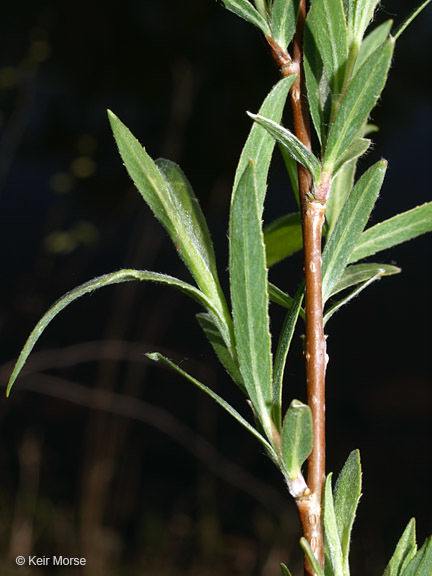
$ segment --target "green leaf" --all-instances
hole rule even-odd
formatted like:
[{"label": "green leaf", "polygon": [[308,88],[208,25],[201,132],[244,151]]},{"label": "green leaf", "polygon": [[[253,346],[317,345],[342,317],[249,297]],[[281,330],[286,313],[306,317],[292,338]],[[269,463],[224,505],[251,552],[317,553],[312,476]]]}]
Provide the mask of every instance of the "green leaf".
[{"label": "green leaf", "polygon": [[219,284],[213,248],[206,222],[195,196],[188,181],[179,167],[170,161],[161,160],[156,164],[128,129],[112,112],[108,111],[110,123],[122,158],[129,174],[146,202],[166,229],[177,248],[180,255],[203,292],[212,299],[223,313],[228,323],[228,315],[224,297]]},{"label": "green leaf", "polygon": [[264,445],[268,452],[276,458],[273,448],[263,436],[229,404],[215,392],[197,380],[167,358],[159,353],[149,353],[145,355],[150,359],[156,362],[161,362],[174,370],[192,383],[201,390],[205,392],[241,424]]},{"label": "green leaf", "polygon": [[339,156],[351,143],[359,133],[381,93],[386,81],[393,52],[394,44],[393,40],[389,39],[380,46],[365,62],[350,82],[337,110],[334,122],[329,133],[324,162],[324,170],[331,172],[334,167]]},{"label": "green leaf", "polygon": [[420,13],[431,1],[432,0],[425,0],[406,20],[397,30],[394,36],[394,39],[397,40],[405,30],[411,23]]},{"label": "green leaf", "polygon": [[403,565],[410,561],[415,555],[417,550],[416,539],[416,533],[415,520],[413,517],[409,522],[396,547],[395,551],[384,572],[383,576],[401,576],[404,574],[402,570]]},{"label": "green leaf", "polygon": [[272,397],[272,373],[271,342],[268,309],[267,272],[264,241],[261,225],[260,210],[256,187],[255,166],[251,161],[243,174],[232,200],[229,232],[230,246],[230,275],[232,306],[235,337],[240,368],[249,396],[267,434],[272,437],[272,424],[270,420]]},{"label": "green leaf", "polygon": [[346,1],[347,9],[347,22],[349,41],[350,48],[353,43],[360,46],[364,33],[370,22],[373,17],[374,11],[379,0],[352,0]]},{"label": "green leaf", "polygon": [[425,541],[425,542],[421,549],[417,553],[411,560],[405,569],[401,572],[401,576],[430,576],[432,573],[432,536]]},{"label": "green leaf", "polygon": [[309,406],[297,400],[293,400],[290,405],[284,418],[281,437],[281,441],[282,459],[289,479],[297,479],[301,474],[301,468],[309,456],[312,451],[313,445],[313,429],[312,414]]},{"label": "green leaf", "polygon": [[331,93],[329,83],[324,71],[324,67],[320,53],[314,35],[314,31],[313,17],[308,16],[304,31],[304,67],[307,95],[310,112],[313,122],[320,144],[323,144],[326,140],[326,136],[330,120],[331,106]]},{"label": "green leaf", "polygon": [[348,163],[356,159],[363,155],[368,149],[371,143],[371,139],[361,138],[360,137],[353,140],[353,141],[347,149],[341,153],[334,166],[333,172],[333,176],[337,175],[340,170]]},{"label": "green leaf", "polygon": [[244,391],[246,391],[245,386],[240,373],[237,359],[232,351],[229,350],[216,322],[211,314],[205,313],[198,313],[196,317],[201,327],[213,348],[218,358],[228,373],[237,385]]},{"label": "green leaf", "polygon": [[309,561],[314,571],[317,576],[325,576],[324,572],[317,559],[311,548],[309,542],[303,536],[300,540],[300,545],[303,550],[305,555]]},{"label": "green leaf", "polygon": [[347,34],[345,17],[342,0],[314,0],[307,18],[307,24],[317,47],[322,60],[326,76],[333,94],[338,96],[342,93],[344,84],[346,63],[348,55]]},{"label": "green leaf", "polygon": [[264,228],[264,240],[266,248],[266,255],[267,265],[270,267],[298,251],[302,249],[303,243],[302,234],[301,217],[300,213],[294,213],[280,217]]},{"label": "green leaf", "polygon": [[266,35],[271,36],[271,31],[269,26],[265,18],[246,0],[222,0],[227,9],[231,11],[243,19],[247,21],[263,31],[262,32]]},{"label": "green leaf", "polygon": [[271,26],[272,30],[272,37],[283,50],[286,50],[294,35],[296,28],[297,18],[299,6],[299,0],[274,0],[273,2]]},{"label": "green leaf", "polygon": [[403,213],[399,214],[364,231],[359,238],[349,260],[353,262],[363,259],[376,253],[412,239],[421,235],[432,231],[432,202],[429,202]]},{"label": "green leaf", "polygon": [[321,167],[319,161],[309,149],[290,131],[281,126],[275,122],[259,115],[248,113],[248,114],[253,120],[266,129],[273,138],[286,147],[295,160],[305,166],[311,174],[315,182],[318,183],[321,177]]},{"label": "green leaf", "polygon": [[281,425],[281,416],[282,394],[283,378],[287,356],[294,332],[298,317],[300,312],[304,294],[304,288],[303,283],[299,288],[293,301],[290,309],[287,313],[284,322],[279,339],[274,362],[273,385],[273,420],[278,431],[280,431]]},{"label": "green leaf", "polygon": [[333,576],[345,576],[344,572],[343,557],[341,542],[339,536],[339,530],[334,506],[332,488],[331,484],[332,474],[330,473],[327,477],[325,485],[324,506],[324,517],[325,552],[333,570]]},{"label": "green leaf", "polygon": [[[253,123],[248,138],[242,151],[235,175],[233,190],[234,195],[240,180],[250,160],[254,161],[256,165],[256,170],[257,186],[260,211],[262,212],[267,186],[267,177],[275,143],[274,139],[269,135],[267,131],[256,123]],[[264,101],[258,113],[277,122],[280,122],[289,91],[295,79],[295,75],[292,75],[279,81],[273,88]]]},{"label": "green leaf", "polygon": [[39,321],[27,340],[22,350],[9,381],[7,392],[8,396],[17,377],[21,371],[28,357],[39,338],[45,329],[55,316],[67,306],[80,297],[106,286],[119,283],[136,280],[142,281],[145,280],[158,283],[171,285],[178,288],[183,292],[190,296],[217,318],[218,313],[213,304],[201,291],[187,283],[170,276],[154,272],[126,269],[98,277],[81,285],[65,294],[53,305],[49,309]]},{"label": "green leaf", "polygon": [[[370,285],[383,276],[389,275],[382,270],[378,270],[374,275],[369,277],[369,278],[358,285],[356,289],[337,302],[326,311],[324,315],[324,327],[328,320],[342,307],[356,297],[365,289]],[[401,271],[395,267],[391,267],[398,271],[396,272],[394,271],[390,273],[390,275]]]},{"label": "green leaf", "polygon": [[390,19],[384,22],[373,30],[366,36],[361,45],[354,69],[354,75],[358,70],[374,51],[388,38],[394,21]]},{"label": "green leaf", "polygon": [[343,564],[345,576],[349,576],[349,553],[351,534],[357,508],[361,495],[362,475],[359,450],[354,450],[349,456],[336,482],[334,493],[334,507],[338,531],[339,540],[341,544],[343,560]]},{"label": "green leaf", "polygon": [[281,576],[292,576],[291,572],[289,570],[285,564],[281,563]]},{"label": "green leaf", "polygon": [[357,163],[355,160],[344,165],[332,181],[331,190],[327,203],[325,216],[326,216],[327,237],[330,237],[344,204],[352,189],[354,184],[354,179]]},{"label": "green leaf", "polygon": [[401,269],[393,265],[370,263],[365,263],[349,266],[347,267],[337,283],[335,284],[329,297],[331,297],[338,293],[351,287],[360,284],[378,276],[390,276],[401,272]]},{"label": "green leaf", "polygon": [[366,224],[374,205],[384,178],[387,164],[385,161],[379,161],[365,172],[355,186],[347,200],[332,233],[327,242],[323,252],[323,281],[322,285],[323,295],[323,302],[325,303],[343,272],[350,259],[353,250],[360,235]]}]

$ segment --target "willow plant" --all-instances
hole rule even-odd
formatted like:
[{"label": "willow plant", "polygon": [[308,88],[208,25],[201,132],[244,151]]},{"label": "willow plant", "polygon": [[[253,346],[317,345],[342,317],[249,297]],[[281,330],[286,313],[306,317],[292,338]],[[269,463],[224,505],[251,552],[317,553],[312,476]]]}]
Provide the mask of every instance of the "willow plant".
[{"label": "willow plant", "polygon": [[[401,272],[397,267],[365,260],[381,251],[432,230],[432,201],[366,229],[386,172],[387,162],[381,159],[357,177],[357,161],[369,149],[374,128],[367,121],[385,86],[395,46],[402,33],[428,2],[419,7],[394,33],[391,20],[369,29],[378,0],[311,0],[309,8],[303,0],[222,0],[227,8],[262,31],[282,77],[265,99],[257,115],[251,114],[252,126],[240,158],[234,179],[229,222],[229,268],[231,309],[219,281],[215,254],[206,220],[190,184],[180,167],[166,159],[153,160],[125,125],[109,110],[109,119],[124,165],[141,195],[170,236],[195,283],[189,283],[161,273],[144,270],[122,270],[93,279],[63,296],[40,320],[24,346],[9,383],[8,393],[43,330],[61,310],[79,297],[107,285],[135,280],[172,285],[194,299],[204,310],[195,317],[227,373],[245,395],[252,412],[245,417],[219,395],[160,353],[149,353],[147,358],[169,366],[218,402],[263,445],[269,458],[278,467],[298,508],[303,534],[300,543],[305,555],[305,575],[348,576],[351,531],[361,491],[361,465],[358,451],[351,452],[333,488],[331,474],[325,475],[325,375],[327,362],[325,325],[335,312],[378,279]],[[280,217],[263,229],[262,219],[269,167],[277,141],[300,211]],[[414,519],[410,521],[383,576],[432,576],[432,538],[417,551]],[[294,330],[299,318],[305,321],[305,343],[307,405],[293,398],[285,414],[282,409],[284,370]],[[269,281],[267,269],[303,247],[305,277],[293,297]],[[273,354],[269,317],[269,300],[286,309],[286,317]],[[290,130],[280,124],[287,100],[291,101],[293,126]],[[282,575],[291,574],[282,563]],[[313,151],[311,130],[317,145]],[[302,472],[307,460],[307,478]]]}]

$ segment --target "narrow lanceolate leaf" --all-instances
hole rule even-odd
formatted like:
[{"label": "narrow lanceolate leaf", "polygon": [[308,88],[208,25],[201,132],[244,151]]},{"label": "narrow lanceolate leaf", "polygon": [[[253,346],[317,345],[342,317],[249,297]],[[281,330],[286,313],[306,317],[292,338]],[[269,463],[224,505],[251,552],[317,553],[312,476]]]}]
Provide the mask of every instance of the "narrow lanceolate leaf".
[{"label": "narrow lanceolate leaf", "polygon": [[232,200],[229,231],[230,247],[230,280],[235,339],[241,374],[254,408],[258,415],[267,434],[272,435],[270,417],[272,398],[272,366],[268,308],[267,273],[263,235],[261,226],[260,209],[257,194],[254,163],[249,163],[240,181]]},{"label": "narrow lanceolate leaf", "polygon": [[408,564],[415,555],[417,550],[416,539],[416,533],[415,520],[413,517],[409,522],[396,547],[395,551],[384,572],[383,576],[403,576],[402,567]]},{"label": "narrow lanceolate leaf", "polygon": [[271,35],[271,31],[269,26],[265,18],[252,6],[248,0],[222,0],[227,9],[233,12],[240,17],[245,20],[262,30],[265,35]]},{"label": "narrow lanceolate leaf", "polygon": [[360,46],[365,31],[373,17],[374,11],[379,0],[350,0],[346,2],[348,8],[347,21],[350,47],[353,42]]},{"label": "narrow lanceolate leaf", "polygon": [[266,255],[267,265],[270,267],[298,251],[302,249],[302,238],[301,217],[300,213],[293,213],[279,218],[264,228],[264,240],[266,248]]},{"label": "narrow lanceolate leaf", "polygon": [[376,200],[383,181],[387,165],[386,161],[379,161],[365,172],[355,186],[347,200],[323,252],[323,303],[327,300],[333,289],[343,273],[345,268],[349,261],[353,250],[361,233],[365,226]]},{"label": "narrow lanceolate leaf", "polygon": [[314,39],[323,63],[326,76],[332,93],[338,97],[343,91],[346,64],[348,55],[347,33],[345,17],[342,0],[314,0],[307,19],[307,25]]},{"label": "narrow lanceolate leaf", "polygon": [[341,153],[334,166],[333,173],[334,176],[349,162],[362,156],[368,149],[371,143],[371,139],[361,138],[355,138],[347,149]]},{"label": "narrow lanceolate leaf", "polygon": [[283,462],[289,479],[297,479],[301,474],[301,469],[304,463],[312,451],[313,445],[313,426],[311,410],[308,406],[297,400],[293,400],[290,405],[284,418],[281,437],[281,445]]},{"label": "narrow lanceolate leaf", "polygon": [[221,406],[253,435],[263,444],[270,454],[275,455],[272,447],[262,435],[229,404],[215,392],[183,370],[169,359],[159,353],[150,353],[145,355],[150,359],[156,362],[161,362],[177,372],[207,394]]},{"label": "narrow lanceolate leaf", "polygon": [[421,235],[432,231],[432,202],[417,207],[411,210],[395,216],[370,228],[363,232],[358,240],[349,261],[354,262],[367,257],[396,245],[410,240]]},{"label": "narrow lanceolate leaf", "polygon": [[[241,154],[234,179],[233,192],[234,193],[244,172],[250,160],[254,161],[256,165],[256,174],[259,205],[262,212],[267,186],[267,178],[271,160],[275,144],[274,138],[262,127],[255,123],[253,123],[247,140]],[[280,122],[289,91],[295,79],[295,75],[292,75],[279,81],[273,88],[264,101],[258,113],[278,123]]]},{"label": "narrow lanceolate leaf", "polygon": [[314,571],[317,576],[324,576],[324,572],[317,559],[311,548],[309,542],[303,536],[300,540],[300,545],[303,550],[305,555],[310,563]]},{"label": "narrow lanceolate leaf", "polygon": [[325,169],[331,172],[339,156],[359,134],[361,128],[366,121],[372,109],[378,100],[386,81],[393,52],[394,44],[393,38],[385,42],[369,57],[358,71],[350,83],[338,107],[334,122],[329,133],[324,162]]},{"label": "narrow lanceolate leaf", "polygon": [[394,36],[394,37],[396,41],[411,23],[426,7],[431,1],[432,0],[425,0],[406,20],[397,30]]},{"label": "narrow lanceolate leaf", "polygon": [[39,321],[27,340],[22,350],[8,384],[7,393],[8,395],[17,377],[21,371],[29,355],[42,333],[55,316],[67,306],[80,297],[106,286],[135,280],[156,282],[157,283],[170,285],[176,287],[194,299],[217,318],[218,313],[213,304],[201,291],[187,283],[170,276],[154,272],[126,269],[98,277],[88,282],[81,285],[67,293],[54,304]]},{"label": "narrow lanceolate leaf", "polygon": [[347,198],[350,194],[354,184],[354,180],[357,164],[356,160],[353,160],[342,167],[332,182],[330,195],[327,202],[325,217],[326,217],[326,225],[327,237],[331,236],[332,232]]},{"label": "narrow lanceolate leaf", "polygon": [[239,369],[237,360],[232,351],[228,349],[227,345],[212,315],[208,313],[199,313],[196,316],[201,327],[212,346],[221,363],[237,385],[244,391],[246,391]]},{"label": "narrow lanceolate leaf", "polygon": [[318,138],[321,144],[325,142],[330,119],[331,107],[331,93],[329,83],[324,71],[324,67],[318,47],[311,28],[311,21],[313,29],[313,17],[308,16],[304,31],[304,68],[309,109]]},{"label": "narrow lanceolate leaf", "polygon": [[[327,310],[324,315],[324,327],[328,320],[342,307],[358,296],[360,293],[377,280],[379,280],[382,276],[389,275],[385,273],[381,270],[378,270],[374,275],[365,280],[361,283],[357,284],[357,287],[351,292],[338,301]],[[398,271],[396,272],[391,272],[390,275],[401,271],[395,267],[391,267]]]},{"label": "narrow lanceolate leaf", "polygon": [[297,17],[299,6],[299,0],[273,0],[271,26],[272,30],[272,37],[283,50],[286,50],[294,34],[296,27]]},{"label": "narrow lanceolate leaf", "polygon": [[316,183],[320,182],[321,174],[321,167],[319,161],[314,155],[292,132],[273,121],[260,115],[256,115],[248,113],[252,119],[267,130],[271,136],[286,148],[296,161],[300,163],[307,168]]},{"label": "narrow lanceolate leaf", "polygon": [[347,267],[337,283],[334,286],[329,297],[331,297],[351,287],[367,281],[377,276],[388,276],[400,273],[401,269],[393,265],[372,263],[366,263],[349,266]]},{"label": "narrow lanceolate leaf", "polygon": [[415,555],[401,573],[401,576],[430,576],[432,573],[432,537],[429,537],[425,542],[421,549]]},{"label": "narrow lanceolate leaf", "polygon": [[324,506],[324,524],[325,546],[325,552],[332,569],[332,576],[345,576],[344,572],[343,557],[342,549],[334,505],[331,482],[332,474],[328,474],[325,485]]},{"label": "narrow lanceolate leaf", "polygon": [[387,20],[369,33],[362,42],[361,45],[354,69],[354,75],[362,65],[376,49],[388,39],[393,24],[393,20]]},{"label": "narrow lanceolate leaf", "polygon": [[304,287],[302,284],[297,291],[291,307],[286,315],[279,339],[274,363],[273,384],[273,420],[279,432],[281,428],[281,414],[282,396],[283,378],[287,356],[300,312],[304,294]]},{"label": "narrow lanceolate leaf", "polygon": [[179,253],[199,286],[216,304],[222,310],[226,309],[222,292],[219,285],[213,248],[206,222],[195,196],[188,181],[179,167],[170,161],[162,160],[156,164],[129,130],[113,113],[109,111],[109,118],[119,151],[130,176],[148,205],[167,230]]},{"label": "narrow lanceolate leaf", "polygon": [[351,533],[361,493],[362,475],[359,452],[357,449],[350,454],[339,476],[335,486],[334,495],[334,508],[336,517],[339,539],[342,550],[344,572],[345,576],[349,576],[349,561],[348,563],[350,545]]}]

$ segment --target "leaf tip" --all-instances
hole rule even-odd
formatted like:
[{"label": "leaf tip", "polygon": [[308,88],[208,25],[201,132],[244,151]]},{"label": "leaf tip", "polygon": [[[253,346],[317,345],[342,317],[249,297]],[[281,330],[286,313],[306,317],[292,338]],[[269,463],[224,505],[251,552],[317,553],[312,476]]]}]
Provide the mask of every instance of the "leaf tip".
[{"label": "leaf tip", "polygon": [[153,352],[151,353],[146,353],[145,356],[149,359],[156,362],[159,362],[161,358],[161,355],[157,352]]}]

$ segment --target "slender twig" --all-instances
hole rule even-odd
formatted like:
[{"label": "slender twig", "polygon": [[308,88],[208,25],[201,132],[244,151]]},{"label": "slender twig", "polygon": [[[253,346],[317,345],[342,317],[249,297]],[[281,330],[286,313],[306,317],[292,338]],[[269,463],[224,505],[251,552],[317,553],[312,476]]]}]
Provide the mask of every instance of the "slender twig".
[{"label": "slender twig", "polygon": [[[308,462],[307,493],[296,500],[304,535],[308,541],[321,566],[324,567],[323,528],[321,514],[321,502],[325,476],[325,374],[327,361],[326,346],[323,323],[321,242],[326,200],[328,192],[328,182],[324,182],[318,189],[312,190],[312,177],[302,165],[298,164],[299,190],[301,203],[304,255],[306,318],[305,356],[306,362],[307,396],[313,419],[314,448]],[[273,57],[278,65],[282,75],[297,73],[297,77],[291,89],[291,101],[295,134],[304,145],[311,149],[309,113],[304,87],[303,54],[303,32],[306,16],[306,1],[301,0],[300,5],[296,32],[293,42],[293,56],[292,61],[286,51],[285,56],[269,41]],[[305,576],[313,576],[314,571],[305,557]]]}]

